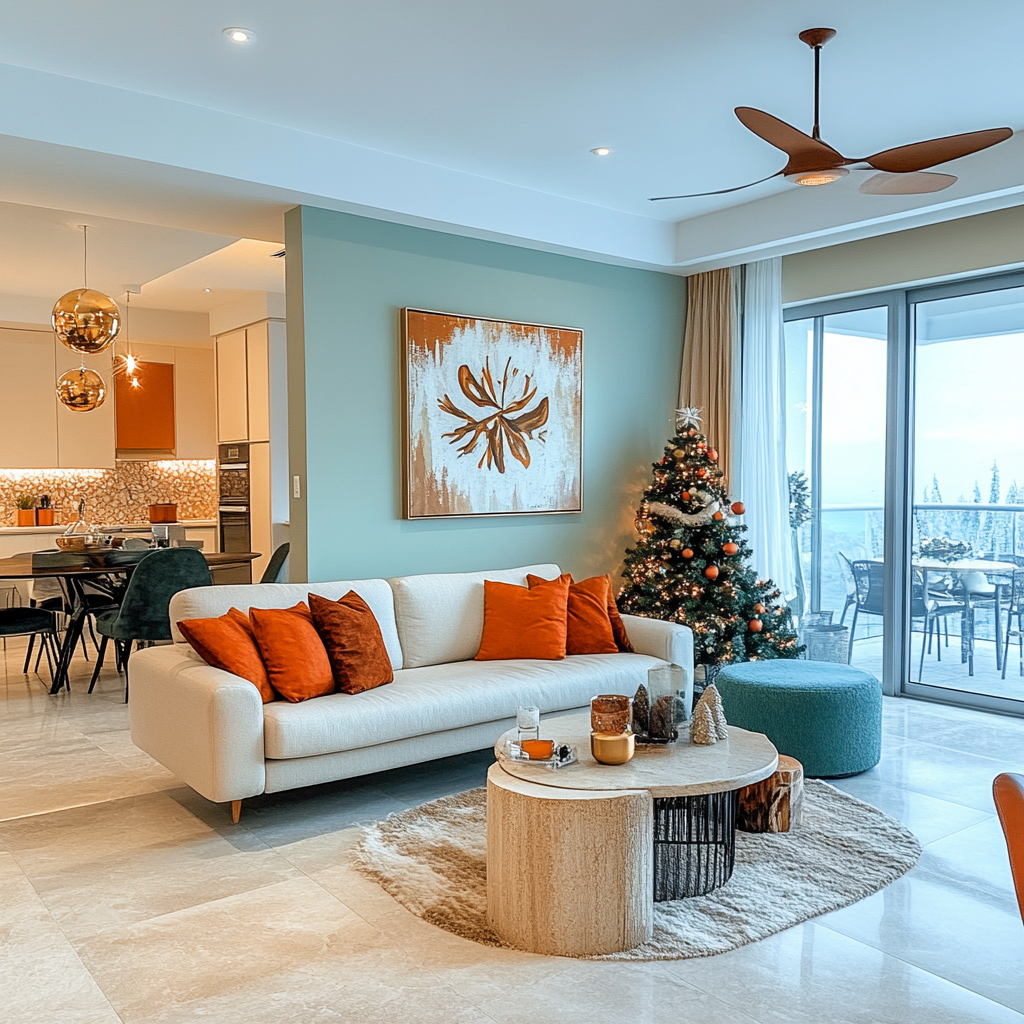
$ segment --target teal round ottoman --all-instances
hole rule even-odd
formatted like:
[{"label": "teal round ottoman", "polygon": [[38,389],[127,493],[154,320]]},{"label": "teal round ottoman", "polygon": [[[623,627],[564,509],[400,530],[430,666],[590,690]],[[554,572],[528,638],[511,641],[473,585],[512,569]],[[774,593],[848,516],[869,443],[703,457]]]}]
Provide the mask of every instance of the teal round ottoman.
[{"label": "teal round ottoman", "polygon": [[807,776],[834,777],[862,773],[877,764],[881,755],[882,694],[880,681],[871,674],[848,666],[823,662],[781,659],[734,664],[723,667],[715,679],[729,724],[767,735],[779,752],[800,760]]}]

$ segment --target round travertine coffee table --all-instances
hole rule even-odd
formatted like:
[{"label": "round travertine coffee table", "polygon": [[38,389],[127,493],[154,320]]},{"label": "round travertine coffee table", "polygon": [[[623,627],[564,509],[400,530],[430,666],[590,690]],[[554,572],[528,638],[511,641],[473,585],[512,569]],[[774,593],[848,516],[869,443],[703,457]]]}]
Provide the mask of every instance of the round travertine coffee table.
[{"label": "round travertine coffee table", "polygon": [[652,937],[653,902],[706,893],[726,882],[732,873],[738,790],[772,776],[779,760],[777,750],[764,735],[730,727],[728,739],[709,747],[695,746],[684,740],[672,745],[638,748],[633,760],[622,766],[601,765],[590,756],[590,716],[583,714],[543,721],[542,736],[577,746],[579,762],[561,769],[504,758],[504,743],[516,730],[503,734],[494,748],[499,760],[489,769],[487,784],[487,917],[497,936],[519,949],[557,955],[589,955],[630,949]]}]

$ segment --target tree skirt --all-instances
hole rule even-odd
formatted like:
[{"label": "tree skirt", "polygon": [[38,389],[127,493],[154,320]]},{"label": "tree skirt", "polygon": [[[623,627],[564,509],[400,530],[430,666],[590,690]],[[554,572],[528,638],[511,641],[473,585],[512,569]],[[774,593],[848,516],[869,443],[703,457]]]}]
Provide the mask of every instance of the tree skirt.
[{"label": "tree skirt", "polygon": [[[586,959],[669,960],[715,955],[747,944],[870,896],[911,869],[922,852],[917,839],[896,820],[820,780],[806,780],[802,826],[787,834],[737,834],[735,871],[728,884],[706,896],[655,904],[653,938],[647,943],[626,952],[590,957]],[[422,919],[459,936],[487,945],[504,946],[486,923],[486,789],[480,788],[396,814],[365,829],[355,852],[357,868],[378,883],[403,906]]]}]

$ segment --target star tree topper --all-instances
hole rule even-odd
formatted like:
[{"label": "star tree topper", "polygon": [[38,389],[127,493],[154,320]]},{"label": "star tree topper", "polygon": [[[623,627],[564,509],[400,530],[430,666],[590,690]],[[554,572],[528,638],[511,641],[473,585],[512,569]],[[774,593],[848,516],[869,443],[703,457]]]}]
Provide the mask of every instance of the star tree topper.
[{"label": "star tree topper", "polygon": [[682,433],[687,427],[692,426],[699,430],[701,422],[700,411],[700,407],[684,407],[676,410],[675,419],[676,431]]}]

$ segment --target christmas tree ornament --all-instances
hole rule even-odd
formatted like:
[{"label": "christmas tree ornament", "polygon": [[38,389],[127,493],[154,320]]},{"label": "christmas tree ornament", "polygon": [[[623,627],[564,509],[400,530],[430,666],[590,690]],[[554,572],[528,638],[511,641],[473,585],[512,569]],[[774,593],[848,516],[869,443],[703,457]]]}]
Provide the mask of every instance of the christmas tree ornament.
[{"label": "christmas tree ornament", "polygon": [[754,610],[758,615],[766,613],[766,608],[764,604],[759,602],[754,605]]},{"label": "christmas tree ornament", "polygon": [[689,502],[691,498],[690,491],[683,491],[681,497],[684,502]]},{"label": "christmas tree ornament", "polygon": [[763,623],[758,619],[753,619],[748,623],[748,627],[751,632],[757,633],[761,631],[763,627]]},{"label": "christmas tree ornament", "polygon": [[735,555],[739,550],[738,544],[732,542],[728,542],[723,545],[723,552],[727,555]]},{"label": "christmas tree ornament", "polygon": [[721,697],[715,685],[711,683],[704,688],[697,705],[703,704],[709,708],[715,734],[718,740],[728,740],[728,726]]},{"label": "christmas tree ornament", "polygon": [[694,556],[694,551],[689,547],[683,549],[681,553],[684,559],[692,559]]},{"label": "christmas tree ornament", "polygon": [[673,538],[669,543],[670,549],[677,550],[682,547],[682,542],[677,538]]},{"label": "christmas tree ornament", "polygon": [[678,433],[682,433],[688,427],[699,428],[701,423],[700,408],[696,407],[683,407],[676,410],[675,421],[675,428]]},{"label": "christmas tree ornament", "polygon": [[704,574],[708,579],[713,580],[717,578],[719,574],[719,570],[717,566],[713,564],[706,566]]},{"label": "christmas tree ornament", "polygon": [[686,456],[685,450],[681,448],[677,448],[673,453],[674,460],[680,461],[684,460]]},{"label": "christmas tree ornament", "polygon": [[707,453],[709,460],[713,462],[717,462],[719,457],[717,450],[713,449],[709,449]]},{"label": "christmas tree ornament", "polygon": [[739,501],[735,501],[731,506],[731,511],[736,515],[740,515],[744,514],[745,510],[745,505]]},{"label": "christmas tree ornament", "polygon": [[718,511],[713,514],[713,519],[717,521],[721,521],[725,518],[721,511]]}]

